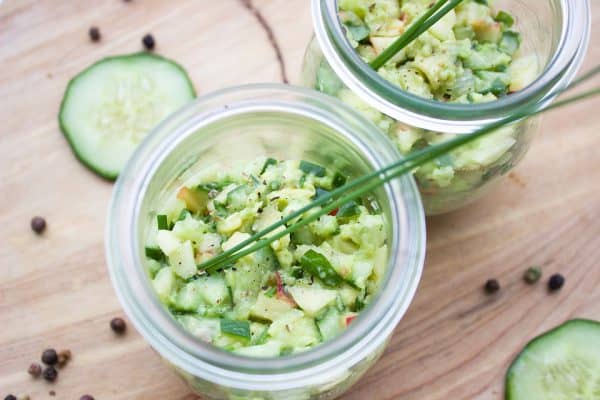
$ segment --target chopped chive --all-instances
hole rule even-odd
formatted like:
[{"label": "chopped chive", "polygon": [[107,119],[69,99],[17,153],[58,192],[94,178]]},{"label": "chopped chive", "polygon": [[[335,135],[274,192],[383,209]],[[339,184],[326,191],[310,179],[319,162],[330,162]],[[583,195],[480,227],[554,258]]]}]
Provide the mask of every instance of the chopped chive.
[{"label": "chopped chive", "polygon": [[186,219],[188,215],[192,215],[191,214],[188,209],[183,209],[180,213],[177,219],[177,221],[181,221]]},{"label": "chopped chive", "polygon": [[506,12],[501,10],[497,14],[495,18],[496,21],[501,23],[508,28],[512,27],[514,23],[514,19],[512,15]]},{"label": "chopped chive", "polygon": [[357,215],[360,214],[360,210],[357,203],[353,200],[351,200],[340,207],[336,215],[336,217],[344,219],[345,218],[349,218]]},{"label": "chopped chive", "polygon": [[145,256],[149,258],[157,261],[161,261],[163,260],[165,256],[161,249],[160,248],[146,247],[145,250]]},{"label": "chopped chive", "polygon": [[223,333],[247,339],[251,339],[250,326],[248,321],[242,321],[226,319],[220,319],[220,328]]},{"label": "chopped chive", "polygon": [[253,344],[256,345],[264,344],[266,341],[268,337],[268,327],[267,327],[253,340]]},{"label": "chopped chive", "polygon": [[272,298],[275,294],[277,290],[275,287],[270,287],[269,289],[264,292],[265,296]]},{"label": "chopped chive", "polygon": [[329,194],[330,192],[324,189],[320,188],[316,188],[314,199],[318,199]]},{"label": "chopped chive", "polygon": [[307,175],[304,174],[300,177],[299,182],[299,187],[302,188],[303,188],[306,181]]},{"label": "chopped chive", "polygon": [[257,177],[252,174],[251,173],[250,177],[252,180],[254,184],[255,185],[259,185],[260,183],[260,182]]},{"label": "chopped chive", "polygon": [[333,179],[332,183],[334,188],[337,188],[343,186],[347,181],[347,177],[341,173],[340,172],[336,172]]},{"label": "chopped chive", "polygon": [[294,349],[292,348],[294,347],[286,347],[288,346],[284,347],[280,350],[280,356],[284,356],[292,354]]},{"label": "chopped chive", "polygon": [[305,173],[314,175],[318,177],[324,177],[326,174],[326,169],[323,167],[317,164],[312,163],[304,160],[303,159],[300,163],[300,169]]},{"label": "chopped chive", "polygon": [[277,160],[276,160],[272,158],[268,158],[265,162],[259,174],[260,175],[261,175],[267,170],[269,166],[273,165],[277,165]]},{"label": "chopped chive", "polygon": [[305,271],[318,278],[322,281],[325,286],[333,287],[337,287],[342,283],[343,279],[331,265],[328,259],[321,254],[311,249],[304,253],[300,260],[300,264]]},{"label": "chopped chive", "polygon": [[169,229],[169,226],[167,216],[162,214],[160,214],[156,216],[158,228],[160,230],[165,230]]}]

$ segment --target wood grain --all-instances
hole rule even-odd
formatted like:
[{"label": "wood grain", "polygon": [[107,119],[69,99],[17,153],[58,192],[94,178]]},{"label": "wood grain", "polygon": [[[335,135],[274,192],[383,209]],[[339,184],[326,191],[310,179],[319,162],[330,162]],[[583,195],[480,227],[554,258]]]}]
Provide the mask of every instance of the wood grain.
[{"label": "wood grain", "polygon": [[[74,159],[56,124],[57,110],[67,81],[82,68],[105,55],[141,50],[140,38],[149,31],[155,35],[158,53],[174,58],[187,68],[200,93],[240,83],[281,80],[281,69],[267,32],[241,0],[205,1],[115,0],[106,1],[12,0],[0,5],[0,218],[0,396],[30,394],[32,399],[77,399],[86,392],[100,399],[192,399],[188,389],[160,360],[134,331],[116,339],[108,328],[109,319],[122,313],[107,276],[103,252],[103,233],[106,209],[112,185],[90,174]],[[532,337],[571,317],[600,318],[600,132],[599,101],[589,102],[550,115],[526,159],[503,185],[467,209],[430,220],[427,262],[424,277],[414,303],[399,326],[384,357],[343,399],[501,399],[504,370],[519,349]],[[303,50],[311,34],[309,3],[305,0],[254,0],[252,5],[270,27],[281,50],[281,58],[292,81],[299,75]],[[54,385],[29,379],[25,369],[48,346],[71,349],[75,357]],[[531,264],[542,264],[546,278],[552,272],[562,272],[568,280],[562,292],[549,295],[542,283],[531,288],[520,281],[524,269]],[[34,236],[28,225],[33,215],[45,216],[50,226],[42,238]],[[485,297],[480,287],[490,276],[500,280],[503,290],[495,297]],[[587,69],[600,59],[600,34],[595,29],[586,63]],[[86,31],[94,24],[101,28],[102,42],[91,44]],[[593,1],[595,27],[600,26],[600,3]]]}]

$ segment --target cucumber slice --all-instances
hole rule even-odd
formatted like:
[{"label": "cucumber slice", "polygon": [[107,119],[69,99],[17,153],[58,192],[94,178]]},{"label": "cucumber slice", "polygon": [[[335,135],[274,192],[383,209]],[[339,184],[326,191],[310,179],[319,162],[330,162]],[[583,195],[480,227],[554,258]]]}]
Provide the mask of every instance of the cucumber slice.
[{"label": "cucumber slice", "polygon": [[593,400],[600,399],[600,322],[579,319],[569,321],[529,342],[513,362],[508,371],[506,376],[505,399],[510,400]]},{"label": "cucumber slice", "polygon": [[171,60],[149,53],[137,53],[105,58],[88,67],[69,82],[63,98],[59,115],[59,124],[75,155],[83,164],[104,178],[115,179],[143,137],[157,124],[167,116],[194,98],[195,92],[189,77],[183,68]]}]

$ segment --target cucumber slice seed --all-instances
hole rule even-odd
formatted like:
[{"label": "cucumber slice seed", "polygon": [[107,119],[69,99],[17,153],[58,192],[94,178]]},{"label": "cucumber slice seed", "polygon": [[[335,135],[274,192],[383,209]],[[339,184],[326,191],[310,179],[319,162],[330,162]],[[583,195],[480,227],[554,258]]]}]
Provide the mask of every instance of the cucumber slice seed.
[{"label": "cucumber slice seed", "polygon": [[506,375],[505,394],[505,400],[593,400],[600,399],[600,322],[581,319],[576,319],[567,322],[552,330],[530,341],[512,363]]},{"label": "cucumber slice seed", "polygon": [[59,114],[59,124],[75,155],[85,166],[106,179],[115,179],[139,143],[149,131],[171,113],[195,98],[196,94],[188,74],[180,65],[168,59],[154,54],[144,53],[107,57],[93,64],[74,77],[69,83],[65,91]]}]

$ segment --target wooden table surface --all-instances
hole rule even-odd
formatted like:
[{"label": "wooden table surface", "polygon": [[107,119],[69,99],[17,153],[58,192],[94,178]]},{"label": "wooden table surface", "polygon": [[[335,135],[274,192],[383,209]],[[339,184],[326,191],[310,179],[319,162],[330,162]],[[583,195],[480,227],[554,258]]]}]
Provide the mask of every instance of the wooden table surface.
[{"label": "wooden table surface", "polygon": [[[103,56],[140,50],[140,38],[149,31],[155,35],[158,52],[177,60],[187,68],[200,94],[226,86],[250,82],[281,81],[282,72],[266,26],[279,45],[287,74],[292,82],[298,77],[304,48],[312,33],[308,0],[253,0],[250,10],[245,0],[199,1],[132,0],[79,1],[57,0],[6,0],[0,9],[0,396],[29,394],[32,399],[76,399],[87,392],[97,399],[194,399],[190,392],[132,328],[125,337],[115,338],[108,326],[110,319],[123,314],[107,276],[103,244],[106,209],[113,185],[96,177],[76,162],[57,126],[58,106],[68,80],[81,69]],[[414,302],[398,328],[384,356],[344,399],[501,399],[505,368],[521,347],[534,336],[572,317],[600,318],[600,102],[595,100],[550,114],[525,161],[493,193],[467,209],[428,221],[428,252],[424,276]],[[26,370],[46,347],[69,348],[75,357],[54,385],[30,379]],[[566,275],[566,285],[561,292],[549,296],[543,282],[531,288],[520,280],[525,267],[541,264],[546,278],[556,271]],[[600,34],[596,28],[586,62],[587,69],[600,59]],[[481,285],[491,276],[500,280],[503,290],[495,297],[485,297]],[[45,216],[49,230],[40,238],[28,228],[33,215]],[[101,28],[102,42],[93,45],[86,33],[93,24]],[[595,26],[600,25],[600,2],[593,0]]]}]

